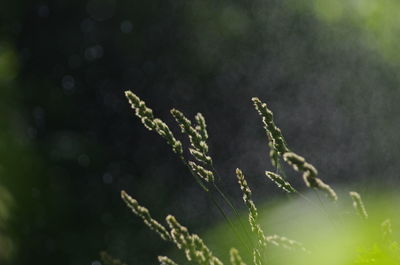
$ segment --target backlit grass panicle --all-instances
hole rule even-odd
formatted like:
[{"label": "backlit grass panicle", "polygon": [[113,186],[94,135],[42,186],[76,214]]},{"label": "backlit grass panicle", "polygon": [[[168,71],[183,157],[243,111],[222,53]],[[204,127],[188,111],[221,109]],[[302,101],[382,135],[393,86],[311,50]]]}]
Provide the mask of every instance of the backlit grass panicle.
[{"label": "backlit grass panicle", "polygon": [[209,138],[208,137],[207,127],[204,116],[200,113],[198,113],[195,115],[195,119],[197,124],[195,128],[197,132],[201,135],[203,140],[205,141]]},{"label": "backlit grass panicle", "polygon": [[368,217],[368,215],[365,207],[361,197],[360,194],[354,191],[349,192],[349,193],[353,201],[353,206],[356,211],[363,219],[367,219]]},{"label": "backlit grass panicle", "polygon": [[147,107],[144,101],[143,101],[136,95],[131,91],[125,91],[125,95],[130,103],[132,108],[135,110],[135,115],[140,118],[142,122],[147,129],[156,131],[159,135],[163,137],[172,148],[175,153],[181,156],[183,152],[182,145],[180,141],[176,139],[166,123],[165,124],[162,120],[155,118],[151,109]]},{"label": "backlit grass panicle", "polygon": [[256,219],[258,215],[258,212],[254,203],[251,199],[251,191],[245,179],[244,175],[240,169],[238,167],[236,170],[236,174],[238,181],[239,184],[242,191],[243,196],[243,200],[245,203],[251,215]]},{"label": "backlit grass panicle", "polygon": [[160,235],[162,239],[167,241],[171,240],[171,237],[169,233],[166,228],[154,219],[151,216],[147,208],[144,207],[138,204],[137,200],[136,200],[129,196],[125,191],[121,191],[121,197],[126,204],[132,211],[134,214],[141,218],[146,225],[152,230],[159,234]]},{"label": "backlit grass panicle", "polygon": [[157,133],[165,139],[167,140],[167,142],[172,148],[175,153],[179,155],[182,155],[183,151],[182,145],[180,141],[175,138],[173,134],[169,128],[162,120],[158,119],[154,119],[153,121],[156,126],[156,129]]},{"label": "backlit grass panicle", "polygon": [[189,261],[197,259],[196,258],[196,251],[193,246],[191,237],[186,227],[184,227],[177,222],[175,218],[171,215],[169,215],[166,219],[169,226],[171,230],[171,234],[173,241],[179,249],[181,249],[185,252],[186,256]]},{"label": "backlit grass panicle", "polygon": [[203,139],[202,134],[201,134],[193,127],[191,122],[183,113],[176,109],[171,109],[171,113],[180,127],[182,132],[188,135],[191,144],[195,149],[205,153],[209,152],[208,151],[208,147],[205,143],[201,143],[206,139]]},{"label": "backlit grass panicle", "polygon": [[203,167],[195,163],[196,162],[189,161],[188,163],[194,173],[195,173],[201,178],[207,182],[211,183],[214,182],[214,175],[212,171],[207,170]]},{"label": "backlit grass panicle", "polygon": [[160,263],[160,265],[178,265],[178,264],[174,262],[174,261],[169,258],[165,256],[158,256],[158,260]]},{"label": "backlit grass panicle", "polygon": [[174,216],[168,215],[166,219],[169,226],[171,230],[171,234],[174,242],[178,248],[184,251],[188,260],[195,262],[200,265],[222,265],[222,262],[216,257],[212,253],[199,236],[195,234],[190,234],[187,228],[183,226],[176,220]]},{"label": "backlit grass panicle", "polygon": [[259,249],[255,248],[254,250],[253,248],[253,261],[254,265],[263,265],[261,254]]},{"label": "backlit grass panicle", "polygon": [[316,178],[315,180],[314,178],[314,182],[312,186],[313,187],[314,187],[325,193],[330,200],[331,198],[331,201],[337,201],[338,198],[336,193],[331,187],[331,186],[323,182],[320,178]]},{"label": "backlit grass panicle", "polygon": [[289,152],[289,148],[288,148],[280,129],[275,125],[273,118],[273,114],[271,110],[269,110],[266,103],[262,103],[257,97],[253,97],[252,100],[255,107],[258,112],[262,118],[267,135],[269,140],[276,151],[279,155],[283,155],[284,153]]},{"label": "backlit grass panicle", "polygon": [[127,90],[129,91],[125,91],[125,95],[131,105],[132,109],[136,110],[135,111],[135,115],[140,118],[145,127],[150,130],[154,130],[155,126],[153,122],[154,118],[154,117],[152,109],[148,108],[145,103],[145,102],[141,100],[138,96],[131,91]]},{"label": "backlit grass panicle", "polygon": [[318,172],[315,167],[308,163],[306,161],[304,158],[292,152],[288,152],[283,155],[284,160],[296,171],[303,173],[303,178],[305,183],[308,187],[317,189],[322,191],[327,194],[327,195],[331,200],[336,201],[338,196],[332,188],[317,177]]},{"label": "backlit grass panicle", "polygon": [[[130,91],[126,91],[125,94],[135,112],[147,129],[155,131],[171,146],[174,152],[178,154],[182,161],[205,191],[209,191],[207,183],[213,183],[208,186],[219,193],[222,199],[236,211],[232,205],[214,181],[216,172],[213,166],[212,160],[208,153],[209,149],[207,143],[208,135],[206,122],[204,116],[200,113],[196,114],[193,122],[177,109],[172,109],[171,113],[178,124],[182,132],[188,136],[190,144],[189,152],[198,162],[188,161],[183,154],[182,143],[176,139],[167,124],[155,117],[152,110],[136,95]],[[280,129],[275,125],[273,112],[266,105],[257,98],[252,98],[253,103],[262,119],[267,137],[270,150],[269,155],[274,166],[279,174],[267,171],[264,174],[281,189],[288,193],[297,193],[296,189],[286,180],[281,176],[285,176],[279,161],[280,157],[296,171],[301,172],[306,186],[317,189],[327,194],[330,199],[337,201],[337,196],[335,191],[318,177],[318,172],[314,166],[309,163],[302,157],[290,151]],[[160,235],[162,239],[174,243],[179,249],[183,251],[189,263],[201,265],[223,265],[221,261],[216,257],[198,235],[192,234],[171,215],[166,218],[168,226],[164,226],[152,218],[147,208],[142,206],[125,192],[121,190],[121,197],[130,209],[143,220],[146,225]],[[252,193],[243,173],[240,169],[236,169],[236,174],[243,196],[243,200],[248,210],[248,219],[251,230],[257,241],[253,243],[250,237],[251,248],[246,244],[242,244],[253,251],[253,265],[267,265],[264,261],[264,252],[267,245],[273,245],[293,250],[300,250],[308,252],[301,243],[283,236],[273,235],[266,236],[259,223],[258,218],[259,213],[251,197]],[[365,220],[368,216],[363,203],[359,194],[355,192],[350,192],[354,207]],[[246,265],[241,258],[237,249],[233,248],[230,251],[230,261],[232,265]],[[391,233],[390,221],[385,221],[382,225],[383,234],[385,238],[390,237]],[[164,256],[159,256],[158,259],[161,265],[177,265],[174,261]],[[211,198],[231,226],[232,223],[215,199]],[[210,192],[210,196],[214,195]]]},{"label": "backlit grass panicle", "polygon": [[296,250],[307,251],[303,245],[303,244],[299,242],[288,238],[283,236],[275,235],[271,235],[266,237],[267,242],[276,246],[277,246],[292,250]]},{"label": "backlit grass panicle", "polygon": [[265,173],[268,178],[273,182],[281,189],[288,193],[295,193],[296,191],[289,182],[283,179],[283,177],[275,173],[268,171],[265,172]]},{"label": "backlit grass panicle", "polygon": [[211,165],[212,161],[211,157],[195,149],[189,148],[189,151],[192,156],[197,160],[207,165]]},{"label": "backlit grass panicle", "polygon": [[238,250],[234,248],[231,248],[230,251],[230,261],[232,265],[246,265],[246,263],[244,263],[240,255],[239,254]]},{"label": "backlit grass panicle", "polygon": [[243,200],[249,211],[248,220],[252,231],[255,235],[257,239],[257,246],[253,248],[253,253],[254,263],[258,265],[258,264],[262,264],[261,260],[260,249],[263,249],[266,245],[266,238],[264,233],[262,229],[257,220],[258,216],[258,212],[256,207],[254,203],[251,198],[251,191],[245,179],[244,175],[240,169],[236,169],[236,174],[243,196]]},{"label": "backlit grass panicle", "polygon": [[205,122],[204,117],[200,114],[196,114],[196,120],[200,123],[194,128],[191,122],[183,113],[176,109],[172,109],[171,113],[180,127],[182,132],[188,135],[190,143],[192,147],[190,153],[199,161],[210,165],[212,162],[211,157],[208,156],[208,146],[206,142],[208,136],[207,134]]}]

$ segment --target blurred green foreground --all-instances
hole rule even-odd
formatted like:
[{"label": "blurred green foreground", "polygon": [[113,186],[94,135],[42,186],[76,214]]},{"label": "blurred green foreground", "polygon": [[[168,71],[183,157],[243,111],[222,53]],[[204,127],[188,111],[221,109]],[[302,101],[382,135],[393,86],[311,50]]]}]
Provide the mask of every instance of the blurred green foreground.
[{"label": "blurred green foreground", "polygon": [[[268,265],[285,265],[289,264],[298,265],[316,264],[333,265],[355,265],[359,264],[392,265],[400,265],[400,246],[398,242],[400,231],[400,214],[398,206],[400,202],[399,195],[384,193],[377,193],[366,195],[365,203],[369,216],[367,220],[362,219],[353,209],[351,199],[343,192],[341,203],[333,204],[313,192],[304,197],[268,203],[262,207],[260,222],[267,236],[275,234],[301,242],[307,251],[283,248],[268,244],[264,257]],[[215,253],[221,257],[224,262],[229,263],[228,250],[232,247],[238,248],[246,264],[252,264],[252,256],[234,235],[229,225],[223,224],[207,232],[204,237],[205,241]],[[247,221],[245,217],[240,221],[247,226]],[[239,222],[235,221],[235,227],[240,227]]]}]

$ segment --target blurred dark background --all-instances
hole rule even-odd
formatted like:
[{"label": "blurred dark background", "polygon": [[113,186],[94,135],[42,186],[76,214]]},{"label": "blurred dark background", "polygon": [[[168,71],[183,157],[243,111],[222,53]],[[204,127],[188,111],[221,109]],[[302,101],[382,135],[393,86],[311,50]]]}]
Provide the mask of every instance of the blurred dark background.
[{"label": "blurred dark background", "polygon": [[[293,150],[303,155],[319,169],[322,177],[337,186],[357,186],[362,192],[375,186],[395,186],[399,179],[399,83],[399,34],[397,10],[400,4],[391,0],[375,3],[364,1],[318,1],[267,0],[241,1],[237,0],[147,1],[104,0],[66,1],[1,1],[0,17],[0,264],[98,264],[99,252],[104,250],[130,264],[156,264],[156,255],[167,253],[169,246],[159,240],[120,202],[119,191],[125,189],[150,209],[159,220],[170,212],[197,232],[222,219],[180,162],[161,138],[145,129],[134,115],[123,95],[123,90],[132,89],[182,138],[168,111],[174,106],[191,117],[198,111],[205,115],[209,127],[211,153],[224,180],[223,188],[240,202],[239,190],[234,180],[234,169],[239,166],[248,174],[250,185],[257,185],[256,200],[263,201],[276,196],[274,187],[264,184],[263,170],[271,169],[262,124],[249,99],[255,95],[267,102],[276,115],[276,121]],[[300,179],[297,187],[303,187]]]}]

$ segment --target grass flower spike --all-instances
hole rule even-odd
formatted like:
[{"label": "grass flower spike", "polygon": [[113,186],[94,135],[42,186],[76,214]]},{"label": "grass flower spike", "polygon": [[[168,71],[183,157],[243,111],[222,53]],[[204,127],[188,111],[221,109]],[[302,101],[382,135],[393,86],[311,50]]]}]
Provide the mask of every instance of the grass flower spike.
[{"label": "grass flower spike", "polygon": [[145,127],[150,130],[155,130],[155,126],[153,121],[154,117],[152,109],[148,108],[145,103],[145,102],[140,99],[137,95],[130,91],[125,91],[125,95],[131,105],[132,109],[136,110],[135,111],[135,115],[140,118]]},{"label": "grass flower spike", "polygon": [[195,117],[197,124],[195,128],[197,132],[201,135],[202,138],[205,142],[208,138],[208,133],[206,128],[207,128],[204,116],[200,113],[197,113]]},{"label": "grass flower spike", "polygon": [[183,152],[182,145],[180,141],[175,138],[173,134],[169,128],[162,120],[154,118],[153,111],[147,107],[144,101],[140,100],[140,98],[131,91],[125,91],[125,95],[132,107],[135,111],[135,115],[140,118],[142,122],[147,129],[156,131],[159,135],[163,137],[172,148],[174,152],[181,156]]},{"label": "grass flower spike", "polygon": [[255,107],[262,119],[266,133],[268,137],[269,145],[272,151],[270,154],[271,160],[274,166],[277,166],[277,157],[282,155],[287,152],[289,152],[289,148],[288,148],[280,129],[275,125],[273,118],[273,114],[271,110],[269,110],[266,103],[262,103],[257,97],[253,97],[252,100]]},{"label": "grass flower spike", "polygon": [[253,253],[254,263],[257,265],[262,264],[262,260],[260,252],[266,245],[266,238],[264,233],[261,227],[257,222],[258,214],[257,208],[251,198],[251,191],[245,179],[244,175],[240,169],[236,169],[236,174],[243,196],[243,200],[248,209],[249,213],[248,220],[252,231],[255,235],[257,239],[257,246],[253,249]]},{"label": "grass flower spike", "polygon": [[212,253],[198,235],[189,233],[187,228],[183,226],[176,220],[174,216],[168,215],[166,219],[169,226],[171,230],[171,234],[174,242],[178,248],[184,251],[188,260],[195,262],[200,265],[222,265],[222,262],[216,257]]},{"label": "grass flower spike", "polygon": [[213,172],[205,169],[201,166],[191,161],[188,162],[188,163],[194,173],[195,173],[201,178],[207,182],[214,182],[214,176]]},{"label": "grass flower spike", "polygon": [[166,228],[158,222],[152,218],[147,208],[144,207],[140,205],[139,204],[136,200],[129,196],[125,191],[121,191],[121,197],[126,204],[132,211],[134,214],[141,218],[146,225],[152,230],[159,234],[160,235],[162,239],[167,241],[171,240],[171,236],[170,235]]},{"label": "grass flower spike", "polygon": [[292,152],[288,152],[283,155],[284,160],[290,165],[291,165],[294,170],[303,173],[303,178],[305,183],[308,187],[318,189],[326,193],[329,198],[334,201],[338,200],[335,192],[329,185],[325,184],[322,180],[317,177],[318,172],[315,167],[310,164],[306,162],[304,158]]},{"label": "grass flower spike", "polygon": [[230,253],[230,261],[232,265],[245,265],[247,264],[243,262],[241,256],[239,254],[238,250],[234,248],[231,248]]},{"label": "grass flower spike", "polygon": [[206,164],[210,166],[212,162],[211,157],[208,156],[208,146],[206,142],[208,135],[206,129],[205,119],[199,112],[196,116],[196,120],[199,124],[194,128],[191,122],[183,113],[176,109],[172,109],[171,113],[180,127],[182,132],[188,135],[189,139],[191,145],[190,152],[197,160]]},{"label": "grass flower spike", "polygon": [[[177,109],[172,109],[171,113],[178,124],[182,132],[187,135],[190,144],[188,150],[196,160],[189,161],[183,151],[182,143],[176,139],[167,124],[154,116],[152,109],[148,108],[145,103],[131,91],[126,91],[125,94],[135,112],[147,129],[155,131],[166,140],[166,141],[178,155],[200,186],[204,189],[211,200],[224,217],[243,246],[249,251],[245,254],[253,255],[253,265],[267,265],[266,259],[268,254],[269,246],[276,246],[291,250],[299,250],[310,253],[300,242],[278,235],[266,235],[260,225],[258,209],[252,199],[252,192],[241,169],[236,169],[236,177],[243,195],[243,199],[248,211],[248,221],[253,237],[243,238],[241,232],[248,232],[247,228],[240,223],[242,231],[236,228],[219,203],[224,203],[232,209],[240,219],[240,215],[229,199],[218,186],[215,177],[219,176],[208,153],[209,149],[207,142],[209,136],[205,119],[201,113],[196,114],[193,122]],[[280,129],[275,125],[273,113],[268,109],[267,105],[256,98],[252,98],[252,102],[262,119],[265,131],[267,135],[270,151],[269,155],[276,172],[265,171],[265,175],[279,188],[285,192],[301,195],[287,180],[284,169],[280,163],[280,157],[296,171],[301,173],[306,186],[324,192],[331,200],[336,201],[338,197],[333,189],[319,178],[317,169],[302,157],[289,149]],[[125,192],[121,190],[121,196],[123,200],[133,213],[140,217],[149,228],[159,234],[161,238],[172,243],[185,254],[186,259],[192,264],[205,265],[224,265],[197,234],[192,234],[171,215],[166,216],[167,227],[161,224],[151,216],[147,208],[142,206]],[[392,234],[390,221],[382,222],[382,231],[384,240],[397,254],[400,248],[392,238]],[[356,192],[352,191],[350,195],[353,201],[354,208],[363,219],[367,219],[368,215],[360,195]],[[229,255],[231,265],[245,265],[237,249],[231,247]],[[161,265],[177,265],[174,261],[165,256],[159,256],[158,260]]]},{"label": "grass flower spike", "polygon": [[277,174],[272,172],[266,171],[265,173],[268,178],[272,181],[281,189],[288,193],[293,193],[297,191],[292,187],[290,183],[283,179],[283,177]]},{"label": "grass flower spike", "polygon": [[368,215],[363,202],[361,198],[360,194],[354,191],[352,191],[349,193],[353,201],[353,205],[356,211],[362,218],[367,219],[368,217]]},{"label": "grass flower spike", "polygon": [[383,238],[386,240],[391,238],[389,237],[391,237],[393,233],[392,228],[392,224],[390,219],[386,219],[386,220],[382,222],[381,226],[383,235]]},{"label": "grass flower spike", "polygon": [[160,265],[179,265],[167,257],[165,256],[158,256],[158,259],[160,263]]}]

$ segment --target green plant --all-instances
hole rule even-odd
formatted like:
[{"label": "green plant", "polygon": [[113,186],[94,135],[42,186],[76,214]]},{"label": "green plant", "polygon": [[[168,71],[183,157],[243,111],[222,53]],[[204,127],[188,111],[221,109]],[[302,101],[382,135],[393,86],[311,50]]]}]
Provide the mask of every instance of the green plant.
[{"label": "green plant", "polygon": [[[309,255],[313,254],[301,243],[283,236],[265,234],[259,222],[259,212],[251,197],[252,192],[241,169],[236,169],[236,176],[243,195],[243,199],[248,211],[248,222],[252,236],[249,235],[249,230],[239,219],[239,226],[235,226],[228,215],[224,211],[217,202],[211,190],[215,191],[239,218],[239,213],[215,181],[215,176],[218,174],[214,167],[207,143],[208,135],[205,119],[201,113],[196,114],[194,123],[177,109],[172,109],[171,113],[180,127],[182,133],[188,136],[190,145],[188,149],[191,159],[186,157],[182,143],[174,135],[166,123],[155,117],[152,110],[136,95],[130,91],[126,91],[125,94],[136,114],[146,128],[157,133],[164,138],[178,156],[200,186],[207,194],[224,217],[241,244],[238,248],[244,248],[252,254],[254,265],[268,264],[265,250],[270,244],[292,250],[298,250]],[[284,192],[301,196],[304,196],[289,183],[281,163],[285,162],[294,170],[301,173],[305,184],[309,188],[322,192],[335,204],[338,200],[338,196],[334,189],[319,178],[316,168],[299,155],[290,150],[281,130],[276,126],[272,111],[268,109],[267,105],[256,98],[252,98],[254,106],[261,117],[267,137],[270,154],[271,163],[276,168],[276,172],[265,171],[266,176]],[[121,196],[126,204],[149,228],[157,233],[164,240],[175,244],[178,249],[184,252],[187,260],[200,265],[222,265],[221,260],[212,252],[198,235],[190,233],[188,229],[179,223],[173,215],[166,216],[166,227],[152,217],[146,207],[142,206],[124,191],[121,191]],[[384,221],[383,226],[383,233],[387,239],[386,243],[391,246],[382,248],[375,245],[370,249],[363,250],[353,264],[376,264],[377,256],[398,258],[393,264],[400,264],[398,244],[390,238],[391,232],[391,226],[389,221]],[[356,192],[352,191],[350,195],[353,201],[354,208],[362,219],[368,219],[368,215],[360,195]],[[246,264],[241,257],[237,248],[230,248],[230,261],[232,265],[242,265]],[[164,264],[177,264],[167,257],[159,257],[159,263]]]}]

